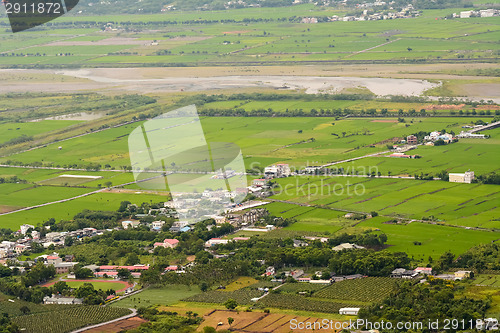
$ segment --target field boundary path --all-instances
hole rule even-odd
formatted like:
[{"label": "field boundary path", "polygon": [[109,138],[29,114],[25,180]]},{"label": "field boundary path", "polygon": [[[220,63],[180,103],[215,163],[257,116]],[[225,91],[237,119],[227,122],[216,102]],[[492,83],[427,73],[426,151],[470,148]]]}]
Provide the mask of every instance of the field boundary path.
[{"label": "field boundary path", "polygon": [[400,40],[402,38],[397,38],[397,39],[380,44],[366,49],[354,52],[349,55],[343,58],[348,58],[355,55],[366,52],[379,47],[395,42]]},{"label": "field boundary path", "polygon": [[320,168],[323,168],[338,164],[349,162],[365,158],[370,157],[372,157],[384,154],[391,152],[387,150],[385,151],[379,152],[362,156],[334,162],[328,163],[320,166]]},{"label": "field boundary path", "polygon": [[131,318],[136,316],[137,314],[137,310],[133,308],[130,308],[128,309],[132,311],[132,313],[109,321],[93,325],[84,327],[70,332],[71,333],[75,333],[84,332],[88,330],[102,326],[119,321]]}]

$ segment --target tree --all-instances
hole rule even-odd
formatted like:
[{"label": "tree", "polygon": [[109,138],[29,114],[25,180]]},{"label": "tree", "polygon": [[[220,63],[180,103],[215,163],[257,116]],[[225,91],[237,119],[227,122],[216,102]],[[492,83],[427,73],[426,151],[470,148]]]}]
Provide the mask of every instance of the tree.
[{"label": "tree", "polygon": [[23,315],[29,314],[31,311],[28,306],[24,305],[19,308],[19,309]]},{"label": "tree", "polygon": [[52,288],[56,293],[63,294],[65,291],[70,289],[69,285],[64,281],[59,281],[55,283]]},{"label": "tree", "polygon": [[64,246],[69,247],[73,245],[74,241],[74,240],[71,236],[67,236],[64,241]]},{"label": "tree", "polygon": [[236,301],[233,299],[228,299],[224,304],[225,307],[230,310],[234,310],[238,305]]},{"label": "tree", "polygon": [[208,285],[206,282],[202,282],[199,287],[202,292],[206,292],[207,291],[209,286]]},{"label": "tree", "polygon": [[87,268],[78,268],[74,271],[76,279],[82,279],[91,278],[94,276],[93,271]]},{"label": "tree", "polygon": [[104,183],[105,186],[109,188],[112,186],[112,182],[110,181],[108,181]]},{"label": "tree", "polygon": [[78,288],[75,292],[75,296],[79,298],[86,298],[86,297],[94,295],[96,292],[94,286],[90,283],[84,283],[83,285]]},{"label": "tree", "polygon": [[130,201],[122,201],[120,204],[120,206],[118,210],[118,212],[125,212],[128,207],[131,203]]},{"label": "tree", "polygon": [[118,269],[117,274],[118,272],[118,278],[125,280],[131,277],[131,272],[127,269]]},{"label": "tree", "polygon": [[1,265],[0,266],[0,277],[4,277],[11,276],[12,274],[12,270],[8,267]]},{"label": "tree", "polygon": [[126,260],[125,265],[135,265],[140,263],[140,260],[137,254],[132,252],[128,255]]},{"label": "tree", "polygon": [[231,326],[234,321],[234,318],[230,317],[227,318],[229,326]]}]

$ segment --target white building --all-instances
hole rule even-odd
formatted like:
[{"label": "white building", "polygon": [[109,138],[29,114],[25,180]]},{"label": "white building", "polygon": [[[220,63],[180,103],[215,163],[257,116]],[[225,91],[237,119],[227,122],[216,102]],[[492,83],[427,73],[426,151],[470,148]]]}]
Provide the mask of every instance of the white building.
[{"label": "white building", "polygon": [[272,177],[277,178],[286,177],[290,176],[291,172],[290,168],[288,164],[277,164],[264,168],[264,172],[267,177]]},{"label": "white building", "polygon": [[122,225],[123,229],[134,228],[136,228],[140,223],[140,221],[122,221]]},{"label": "white building", "polygon": [[36,228],[32,225],[26,224],[24,224],[20,226],[20,230],[21,234],[25,235],[29,229],[33,229]]},{"label": "white building", "polygon": [[470,18],[472,13],[472,11],[464,11],[460,12],[460,18]]},{"label": "white building", "polygon": [[216,245],[225,244],[226,244],[230,241],[227,239],[213,238],[205,242],[205,247],[211,247]]},{"label": "white building", "polygon": [[339,309],[339,314],[344,315],[358,315],[360,308],[343,308]]},{"label": "white building", "polygon": [[158,231],[161,230],[165,223],[165,222],[160,220],[158,221],[153,221],[151,225],[151,229],[154,230]]},{"label": "white building", "polygon": [[54,296],[54,295],[51,297],[47,296],[43,298],[44,304],[64,304],[68,305],[77,304],[83,304],[83,299],[79,298],[70,297]]},{"label": "white building", "polygon": [[449,176],[449,182],[462,183],[472,183],[472,181],[474,178],[474,172],[472,171],[468,171],[464,173],[450,173]]},{"label": "white building", "polygon": [[462,131],[458,136],[460,138],[471,138],[486,139],[486,136],[483,134],[479,134],[467,132]]},{"label": "white building", "polygon": [[354,244],[348,243],[343,243],[339,245],[332,248],[332,250],[337,251],[347,250],[360,249],[365,249],[363,248],[365,247]]}]

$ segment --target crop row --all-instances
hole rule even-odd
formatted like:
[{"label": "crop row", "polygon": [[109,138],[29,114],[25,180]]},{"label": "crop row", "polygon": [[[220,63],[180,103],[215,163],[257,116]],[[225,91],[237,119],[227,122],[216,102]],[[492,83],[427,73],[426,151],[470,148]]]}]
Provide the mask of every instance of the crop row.
[{"label": "crop row", "polygon": [[65,333],[82,327],[108,321],[129,314],[130,310],[124,308],[106,307],[101,306],[84,306],[72,307],[68,309],[34,314],[17,317],[13,319],[23,332],[32,333],[46,332],[57,333]]},{"label": "crop row", "polygon": [[305,311],[329,313],[338,313],[339,309],[343,307],[349,307],[349,305],[341,303],[327,301],[323,301],[302,296],[290,294],[283,294],[271,293],[259,301],[260,304],[266,307],[288,309]]},{"label": "crop row", "polygon": [[318,291],[314,295],[314,297],[340,300],[353,301],[373,302],[381,300],[387,297],[394,288],[397,280],[386,277],[368,277],[368,278],[340,281]]},{"label": "crop row", "polygon": [[327,287],[323,284],[301,283],[287,283],[278,289],[279,292],[293,293],[306,292],[315,292]]}]

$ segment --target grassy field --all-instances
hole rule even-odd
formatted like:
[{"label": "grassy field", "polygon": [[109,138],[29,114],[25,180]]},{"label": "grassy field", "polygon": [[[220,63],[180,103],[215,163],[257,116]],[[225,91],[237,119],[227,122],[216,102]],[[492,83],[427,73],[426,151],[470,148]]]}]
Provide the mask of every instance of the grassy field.
[{"label": "grassy field", "polygon": [[488,139],[460,139],[458,143],[437,147],[421,146],[417,149],[412,151],[411,154],[417,154],[423,157],[420,159],[413,159],[409,160],[394,158],[388,158],[387,156],[371,157],[361,160],[338,165],[337,167],[343,167],[352,169],[374,167],[384,175],[386,176],[390,171],[392,175],[407,174],[414,175],[422,172],[436,174],[443,170],[450,172],[463,172],[469,169],[473,170],[477,174],[486,174],[500,171],[500,128],[482,132],[492,137]]},{"label": "grassy field", "polygon": [[117,291],[115,290],[120,290],[126,288],[126,286],[122,283],[118,283],[111,280],[109,282],[99,281],[91,281],[93,280],[85,281],[70,281],[66,280],[67,285],[71,288],[77,288],[81,286],[85,283],[90,283],[94,286],[95,290],[100,289],[105,291],[111,289]]},{"label": "grassy field", "polygon": [[160,288],[148,288],[141,292],[109,305],[113,307],[121,307],[132,308],[145,307],[156,304],[161,305],[172,305],[180,300],[200,293],[198,287],[190,286],[192,287],[181,285],[170,285]]},{"label": "grassy field", "polygon": [[[133,203],[140,204],[144,202],[161,202],[166,201],[168,197],[161,195],[134,193],[111,193],[101,192],[89,196],[62,203],[55,204],[37,208],[26,211],[0,216],[0,223],[3,227],[17,229],[21,224],[28,223],[36,224],[41,223],[51,218],[58,220],[64,219],[69,221],[78,213],[85,209],[116,211],[122,201],[129,201]],[[54,188],[56,193],[58,188]]]},{"label": "grassy field", "polygon": [[436,259],[444,252],[449,251],[457,255],[463,253],[470,248],[478,244],[483,244],[498,240],[500,237],[500,233],[494,232],[471,230],[461,228],[444,226],[415,222],[406,225],[388,224],[385,219],[377,217],[363,222],[358,225],[359,228],[369,228],[373,230],[379,230],[387,235],[389,248],[390,251],[402,251],[407,253],[417,261],[427,262],[429,256]]},{"label": "grassy field", "polygon": [[239,277],[238,279],[227,285],[224,291],[228,291],[229,292],[237,290],[253,285],[258,282],[258,281],[253,278],[249,277]]},{"label": "grassy field", "polygon": [[389,216],[396,218],[401,217],[413,219],[432,219],[454,225],[473,227],[495,228],[497,215],[498,190],[496,185],[466,184],[451,183],[443,181],[425,181],[390,179],[347,177],[302,176],[278,180],[280,193],[271,198],[301,203],[308,203],[334,209],[343,209],[367,213],[375,211],[382,215]]},{"label": "grassy field", "polygon": [[73,121],[51,120],[47,120],[38,122],[18,123],[12,123],[0,124],[0,144],[23,135],[30,136],[34,136],[41,133],[51,132],[51,131],[60,129],[76,124],[80,123],[80,121]]},{"label": "grassy field", "polygon": [[[283,229],[261,235],[260,237],[296,237],[300,235],[330,235],[343,232],[352,233],[370,230],[384,232],[388,238],[388,250],[396,252],[400,251],[405,252],[418,261],[427,262],[429,256],[436,259],[444,252],[450,251],[458,255],[475,245],[494,241],[500,238],[500,233],[496,232],[476,230],[418,222],[414,222],[407,224],[398,224],[388,223],[389,218],[379,217],[372,218],[361,222],[345,219],[342,213],[331,210],[316,208],[308,208],[311,213],[315,212],[326,217],[319,219],[298,218],[297,222]],[[273,203],[267,206],[271,213],[278,214],[282,209],[295,210],[291,207],[307,208],[294,205],[278,203]],[[250,236],[241,231],[238,236]],[[490,222],[493,227],[494,222]]]},{"label": "grassy field", "polygon": [[[385,150],[386,146],[382,141],[395,137],[403,137],[422,130],[429,131],[445,128],[449,131],[460,132],[461,126],[469,122],[462,118],[423,118],[407,119],[407,123],[389,122],[380,122],[370,118],[335,120],[335,118],[253,118],[220,117],[202,119],[203,127],[208,141],[233,142],[241,147],[247,167],[251,167],[252,163],[260,163],[261,167],[275,162],[284,161],[298,167],[321,164],[360,156]],[[52,144],[42,148],[18,154],[12,157],[0,159],[0,162],[10,159],[26,163],[39,161],[59,165],[89,163],[109,164],[117,168],[129,164],[127,134],[141,123],[136,123],[68,140],[61,144]],[[314,137],[314,142],[307,141]]]},{"label": "grassy field", "polygon": [[[180,63],[194,65],[202,63],[270,63],[342,60],[346,62],[375,60],[390,61],[453,59],[460,57],[473,58],[496,58],[499,47],[494,41],[499,39],[500,27],[499,21],[489,19],[443,20],[444,16],[465,9],[427,10],[420,18],[356,22],[328,22],[308,25],[299,23],[304,14],[320,17],[346,14],[336,9],[320,8],[308,4],[284,8],[250,8],[221,11],[170,12],[150,15],[114,15],[71,17],[61,17],[51,26],[51,30],[27,32],[13,38],[8,31],[0,35],[0,51],[6,52],[6,56],[0,57],[0,65],[42,65],[81,64],[97,66],[115,64],[149,64]],[[106,22],[115,22],[114,27],[119,29],[125,26],[135,28],[140,32],[106,32],[104,36],[100,29]],[[146,28],[138,22],[148,22],[148,32],[140,31]],[[220,23],[229,16],[236,22]],[[105,37],[119,37],[118,41],[110,42]],[[72,21],[72,26],[63,25]],[[87,22],[97,22],[93,26]],[[406,29],[401,29],[403,23]]]}]

